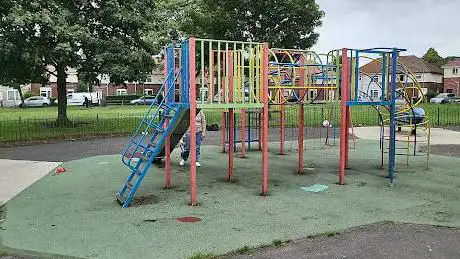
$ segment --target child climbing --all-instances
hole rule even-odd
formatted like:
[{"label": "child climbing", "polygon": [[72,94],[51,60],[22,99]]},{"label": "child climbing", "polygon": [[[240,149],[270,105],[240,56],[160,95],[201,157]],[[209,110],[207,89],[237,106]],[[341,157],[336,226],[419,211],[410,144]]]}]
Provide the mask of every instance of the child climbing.
[{"label": "child climbing", "polygon": [[[206,130],[206,120],[205,115],[202,110],[197,114],[195,124],[196,122],[196,166],[199,167],[201,166],[200,162],[201,144],[204,138],[205,138]],[[181,140],[181,145],[180,143],[181,151],[181,158],[180,165],[182,166],[186,164],[184,163],[188,160],[190,152],[190,128],[189,128],[184,136],[185,140]]]}]

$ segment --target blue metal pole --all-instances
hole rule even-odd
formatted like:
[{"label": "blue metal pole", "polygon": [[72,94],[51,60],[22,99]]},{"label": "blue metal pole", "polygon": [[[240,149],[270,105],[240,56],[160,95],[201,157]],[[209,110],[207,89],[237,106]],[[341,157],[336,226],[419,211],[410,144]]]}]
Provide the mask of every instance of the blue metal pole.
[{"label": "blue metal pole", "polygon": [[390,134],[389,167],[389,174],[390,186],[394,185],[393,184],[394,176],[395,154],[395,140],[396,130],[395,117],[396,109],[395,104],[396,104],[395,100],[396,94],[396,81],[397,67],[398,53],[398,49],[394,48],[392,55],[392,64],[391,69],[392,67],[391,84],[391,94],[390,127]]},{"label": "blue metal pole", "polygon": [[[175,74],[174,69],[175,71],[175,64],[174,45],[170,45],[167,49],[167,68],[168,74]],[[168,87],[167,96],[165,96],[167,99],[168,103],[173,103],[175,99],[174,97],[175,91],[169,91],[169,88],[175,88],[174,77],[170,77],[167,85]]]},{"label": "blue metal pole", "polygon": [[359,50],[356,50],[355,58],[356,62],[355,73],[355,80],[354,85],[355,83],[354,100],[357,101],[358,101],[359,93],[358,95],[359,91],[358,87],[359,85]]},{"label": "blue metal pole", "polygon": [[382,58],[383,59],[382,66],[382,81],[381,100],[382,102],[385,101],[385,97],[386,91],[385,93],[386,83],[386,76],[387,78],[386,69],[386,53],[383,53]]}]

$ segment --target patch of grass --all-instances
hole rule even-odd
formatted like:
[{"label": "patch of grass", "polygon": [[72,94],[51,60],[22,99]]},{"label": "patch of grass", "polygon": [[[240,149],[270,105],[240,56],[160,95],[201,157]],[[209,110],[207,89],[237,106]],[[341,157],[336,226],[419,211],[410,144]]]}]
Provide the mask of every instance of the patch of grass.
[{"label": "patch of grass", "polygon": [[251,248],[249,246],[245,246],[241,248],[240,248],[235,251],[235,253],[240,254],[247,254],[251,252]]},{"label": "patch of grass", "polygon": [[218,256],[214,254],[210,253],[204,253],[198,252],[193,254],[189,257],[186,259],[214,259],[218,258]]},{"label": "patch of grass", "polygon": [[282,240],[278,239],[276,241],[275,239],[272,243],[272,245],[276,247],[280,247],[284,245],[284,242]]},{"label": "patch of grass", "polygon": [[5,250],[0,250],[0,257],[7,256],[8,256],[8,252],[4,251]]},{"label": "patch of grass", "polygon": [[314,235],[310,235],[306,237],[309,239],[323,237],[332,237],[336,235],[339,235],[340,233],[341,232],[337,232],[331,231],[332,232],[327,232]]},{"label": "patch of grass", "polygon": [[0,220],[5,218],[6,216],[6,205],[4,203],[0,203]]}]

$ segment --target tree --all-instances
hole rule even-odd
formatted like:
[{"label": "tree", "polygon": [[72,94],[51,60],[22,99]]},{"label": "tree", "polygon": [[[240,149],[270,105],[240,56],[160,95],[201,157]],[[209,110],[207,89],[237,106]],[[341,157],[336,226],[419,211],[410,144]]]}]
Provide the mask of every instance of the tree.
[{"label": "tree", "polygon": [[186,34],[198,37],[206,37],[218,39],[223,39],[245,41],[268,42],[273,46],[285,48],[299,48],[306,49],[315,44],[319,35],[314,30],[322,24],[321,19],[325,14],[313,0],[235,0],[231,1],[209,0],[198,0],[196,5],[188,8],[184,11],[185,16],[181,24],[181,30]]},{"label": "tree", "polygon": [[[80,0],[76,1],[62,0],[34,0],[0,1],[2,18],[0,33],[2,41],[11,42],[13,49],[23,43],[26,50],[33,50],[34,54],[33,65],[57,77],[58,99],[58,124],[67,124],[66,71],[71,67],[87,74],[89,78],[96,78],[97,73],[110,75],[111,81],[118,83],[128,80],[144,79],[146,74],[152,71],[154,64],[152,55],[157,51],[145,42],[146,30],[153,20],[154,13],[154,0],[139,1],[135,0]],[[17,75],[18,82],[26,76]],[[11,33],[4,33],[12,28]]]},{"label": "tree", "polygon": [[5,18],[5,14],[11,9],[11,3],[8,5],[2,5],[0,9],[1,18],[0,23],[0,84],[8,86],[17,89],[19,92],[23,108],[25,108],[24,102],[24,98],[21,87],[34,81],[37,82],[42,82],[45,80],[42,76],[43,72],[39,57],[34,49],[30,49],[26,41],[27,31],[31,28],[24,27],[20,28],[15,24],[7,24]]},{"label": "tree", "polygon": [[445,63],[445,61],[438,53],[434,48],[429,48],[425,55],[423,57],[424,60],[439,68],[441,68]]}]

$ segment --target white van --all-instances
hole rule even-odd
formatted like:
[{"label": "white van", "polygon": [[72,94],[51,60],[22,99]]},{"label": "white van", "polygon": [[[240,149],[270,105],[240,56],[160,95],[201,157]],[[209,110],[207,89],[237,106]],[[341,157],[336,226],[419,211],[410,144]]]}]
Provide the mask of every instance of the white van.
[{"label": "white van", "polygon": [[70,106],[83,106],[85,103],[85,97],[87,97],[91,104],[94,105],[99,105],[101,104],[102,96],[102,92],[96,92],[88,93],[90,92],[86,93],[71,93],[67,94],[67,105]]}]

